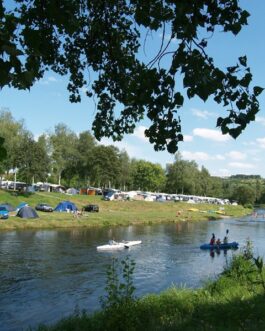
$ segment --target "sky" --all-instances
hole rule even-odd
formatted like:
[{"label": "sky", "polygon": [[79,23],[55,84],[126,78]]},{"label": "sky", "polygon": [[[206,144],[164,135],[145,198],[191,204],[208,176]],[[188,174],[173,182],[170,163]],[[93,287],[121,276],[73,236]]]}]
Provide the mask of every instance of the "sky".
[{"label": "sky", "polygon": [[[197,97],[189,101],[186,97],[184,104],[179,113],[181,119],[182,131],[184,135],[184,142],[179,144],[179,151],[184,159],[196,161],[199,167],[204,166],[208,169],[211,175],[218,176],[227,176],[235,174],[251,174],[260,175],[265,178],[265,115],[264,111],[265,103],[265,92],[259,95],[260,111],[256,117],[256,121],[249,125],[239,138],[235,140],[229,136],[221,134],[220,130],[216,128],[216,121],[219,116],[226,113],[223,108],[210,100],[204,102]],[[67,88],[67,79],[48,71],[44,78],[35,84],[31,91],[20,91],[5,87],[0,93],[0,108],[10,111],[16,120],[24,119],[26,126],[36,137],[45,132],[53,130],[55,125],[59,123],[64,123],[77,134],[86,130],[90,130],[96,111],[94,102],[83,94],[82,102],[77,104],[70,103]],[[223,68],[229,66],[235,65],[239,56],[247,55],[249,65],[253,75],[253,86],[265,87],[265,40],[264,36],[265,30],[265,1],[259,0],[240,0],[240,6],[250,12],[249,24],[236,37],[231,34],[217,32],[209,42],[209,54],[213,56],[216,64]],[[174,156],[166,151],[156,152],[144,135],[144,131],[148,126],[148,120],[142,120],[132,135],[126,135],[122,141],[115,143],[110,139],[103,138],[100,143],[107,145],[112,144],[121,149],[125,149],[131,158],[142,159],[160,164],[165,168],[166,164],[174,162]],[[161,41],[161,32],[158,31],[148,38],[145,49],[141,48],[140,57],[147,63],[159,49]]]}]

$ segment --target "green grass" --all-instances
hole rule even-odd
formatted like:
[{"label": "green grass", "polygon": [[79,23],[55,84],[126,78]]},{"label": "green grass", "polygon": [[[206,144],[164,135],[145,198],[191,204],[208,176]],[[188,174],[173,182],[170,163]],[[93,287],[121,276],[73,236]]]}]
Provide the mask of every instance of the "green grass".
[{"label": "green grass", "polygon": [[[167,202],[161,203],[157,202],[135,201],[103,201],[100,196],[86,196],[82,195],[70,196],[64,194],[43,192],[31,194],[20,194],[17,196],[12,195],[12,192],[7,192],[0,189],[0,203],[8,202],[15,206],[24,201],[34,208],[36,204],[43,202],[47,203],[54,207],[62,200],[69,200],[73,202],[80,208],[87,204],[98,204],[100,209],[99,213],[85,213],[82,217],[74,218],[72,214],[55,212],[51,213],[38,212],[40,218],[31,220],[21,219],[12,215],[8,220],[0,220],[0,230],[7,230],[33,228],[56,228],[79,227],[110,226],[124,226],[136,224],[145,224],[168,223],[186,221],[214,220],[227,216],[240,217],[251,212],[251,210],[238,206],[224,206],[225,215],[217,214],[219,206],[206,204],[193,205],[181,202]],[[191,209],[197,209],[196,211]]]}]

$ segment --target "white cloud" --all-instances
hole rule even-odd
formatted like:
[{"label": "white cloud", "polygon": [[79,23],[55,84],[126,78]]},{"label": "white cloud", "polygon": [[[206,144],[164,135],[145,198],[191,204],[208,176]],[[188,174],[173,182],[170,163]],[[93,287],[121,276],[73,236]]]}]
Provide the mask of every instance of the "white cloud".
[{"label": "white cloud", "polygon": [[256,145],[256,143],[252,141],[248,142],[243,142],[242,144],[246,146],[251,146]]},{"label": "white cloud", "polygon": [[222,155],[218,154],[214,157],[218,160],[225,160],[225,157]]},{"label": "white cloud", "polygon": [[219,170],[219,174],[222,176],[230,176],[230,171],[228,169],[222,168],[220,169]]},{"label": "white cloud", "polygon": [[49,85],[47,84],[51,83],[59,82],[59,80],[53,76],[49,76],[49,77],[41,79],[39,82],[40,84],[45,85]]},{"label": "white cloud", "polygon": [[229,166],[233,168],[244,169],[254,169],[255,167],[255,165],[250,163],[233,162],[232,162],[228,164]]},{"label": "white cloud", "polygon": [[231,151],[228,153],[226,153],[226,156],[233,160],[245,160],[246,158],[246,154],[239,151]]},{"label": "white cloud", "polygon": [[193,108],[194,109],[191,109],[194,116],[204,119],[208,119],[210,117],[216,116],[215,115],[205,110],[201,110]]},{"label": "white cloud", "polygon": [[137,127],[134,131],[133,136],[134,136],[146,142],[147,140],[148,142],[148,140],[145,135],[145,133],[144,133],[147,128],[144,126],[141,126]]},{"label": "white cloud", "polygon": [[256,140],[259,146],[259,147],[264,148],[265,148],[265,138],[257,138]]},{"label": "white cloud", "polygon": [[185,142],[189,142],[193,141],[193,136],[191,135],[184,135],[183,138],[184,143]]},{"label": "white cloud", "polygon": [[180,155],[182,155],[184,159],[194,160],[201,161],[205,161],[210,159],[210,157],[207,153],[203,152],[194,152],[184,151],[180,153],[182,154]]},{"label": "white cloud", "polygon": [[232,138],[228,135],[223,135],[221,132],[221,131],[211,129],[203,128],[197,128],[193,130],[193,135],[203,138],[218,142],[225,142],[230,140]]},{"label": "white cloud", "polygon": [[131,158],[140,158],[142,157],[139,152],[141,151],[140,149],[133,145],[126,142],[124,141],[126,140],[120,141],[115,141],[115,143],[112,139],[104,138],[98,143],[107,146],[112,145],[118,148],[120,149],[118,150],[126,150],[126,151]]},{"label": "white cloud", "polygon": [[255,120],[255,122],[259,123],[264,126],[265,126],[265,117],[257,116]]},{"label": "white cloud", "polygon": [[183,157],[185,159],[199,161],[217,160],[224,160],[225,158],[225,157],[219,154],[213,156],[208,154],[209,153],[202,152],[198,152],[182,151],[181,154]]},{"label": "white cloud", "polygon": [[231,173],[228,169],[222,168],[221,169],[215,170],[212,172],[211,173],[212,175],[217,176],[223,177],[227,177],[231,175]]}]

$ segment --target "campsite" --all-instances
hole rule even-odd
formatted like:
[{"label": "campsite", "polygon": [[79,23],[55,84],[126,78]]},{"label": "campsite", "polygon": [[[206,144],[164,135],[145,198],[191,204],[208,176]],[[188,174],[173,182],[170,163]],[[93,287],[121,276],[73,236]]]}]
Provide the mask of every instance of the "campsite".
[{"label": "campsite", "polygon": [[[251,213],[251,209],[245,208],[241,206],[225,205],[220,208],[224,208],[225,215],[218,213],[220,207],[209,204],[200,204],[196,205],[196,209],[192,208],[190,204],[185,202],[175,202],[171,201],[163,203],[142,201],[131,201],[127,200],[123,201],[104,201],[101,196],[93,195],[74,195],[69,197],[62,193],[48,192],[40,192],[25,194],[12,195],[12,193],[0,189],[0,202],[7,202],[13,206],[24,205],[26,204],[33,208],[38,204],[42,203],[46,203],[50,205],[54,208],[54,212],[49,213],[38,211],[39,218],[37,220],[33,219],[19,218],[14,216],[10,216],[7,220],[0,220],[0,231],[9,229],[44,228],[61,228],[82,227],[115,226],[137,224],[176,223],[186,221],[198,221],[219,219],[225,216],[241,216]],[[72,211],[77,209],[81,211],[83,207],[90,204],[99,206],[99,212],[83,212],[83,216],[75,217]],[[17,215],[14,210],[10,215]],[[71,200],[72,203],[68,203],[66,199]]]}]

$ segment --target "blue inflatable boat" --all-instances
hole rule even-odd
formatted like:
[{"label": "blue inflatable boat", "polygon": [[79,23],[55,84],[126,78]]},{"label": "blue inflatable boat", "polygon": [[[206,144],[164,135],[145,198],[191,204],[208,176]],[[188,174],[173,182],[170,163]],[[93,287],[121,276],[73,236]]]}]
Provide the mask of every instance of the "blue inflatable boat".
[{"label": "blue inflatable boat", "polygon": [[213,245],[209,244],[204,244],[199,247],[202,249],[237,249],[239,245],[240,244],[236,242],[232,242],[230,243],[222,243],[218,245],[216,244]]}]

